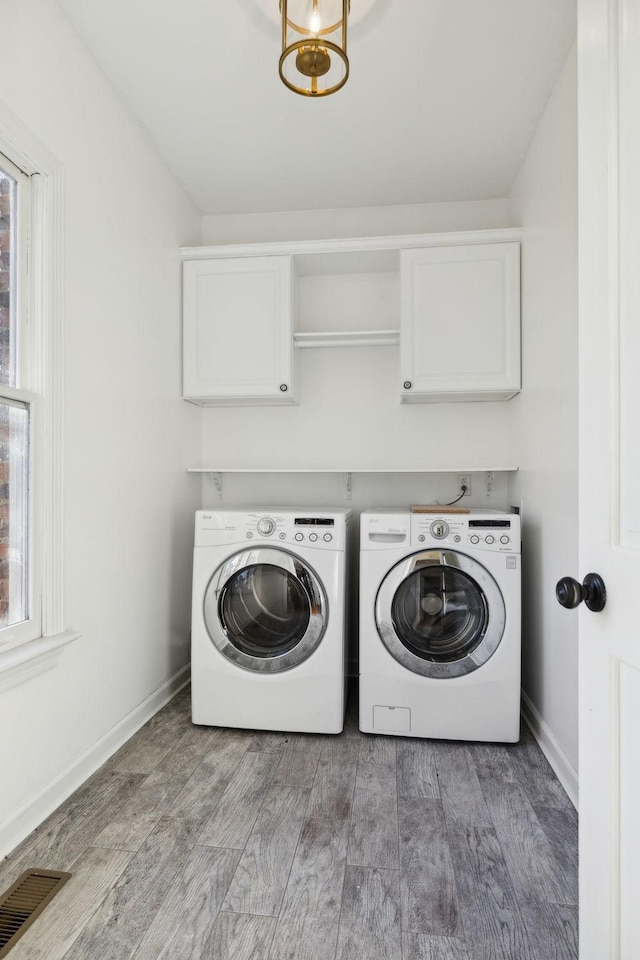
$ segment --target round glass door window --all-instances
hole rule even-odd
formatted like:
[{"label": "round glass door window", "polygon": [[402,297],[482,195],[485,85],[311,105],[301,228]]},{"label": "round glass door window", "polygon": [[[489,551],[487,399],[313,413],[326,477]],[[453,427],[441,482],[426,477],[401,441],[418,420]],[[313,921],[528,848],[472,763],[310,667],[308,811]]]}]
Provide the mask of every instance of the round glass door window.
[{"label": "round glass door window", "polygon": [[494,579],[483,566],[462,553],[435,550],[422,552],[402,561],[389,571],[380,587],[376,603],[376,623],[381,639],[394,658],[414,672],[427,676],[445,678],[464,675],[483,665],[496,650],[504,633],[505,609],[502,595]]},{"label": "round glass door window", "polygon": [[289,669],[306,659],[320,643],[326,624],[326,599],[318,577],[300,558],[279,549],[261,548],[242,552],[227,560],[212,576],[204,596],[204,618],[210,638],[223,655],[239,665],[257,672],[277,672]]}]

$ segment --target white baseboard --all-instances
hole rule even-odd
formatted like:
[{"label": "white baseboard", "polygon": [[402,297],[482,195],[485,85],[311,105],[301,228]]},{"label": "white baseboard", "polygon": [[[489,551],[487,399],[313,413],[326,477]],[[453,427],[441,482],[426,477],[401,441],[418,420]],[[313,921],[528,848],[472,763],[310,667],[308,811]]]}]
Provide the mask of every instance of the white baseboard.
[{"label": "white baseboard", "polygon": [[186,685],[190,678],[190,665],[185,665],[110,730],[67,768],[64,772],[21,808],[9,819],[0,824],[0,860],[9,853],[79,787],[118,749]]},{"label": "white baseboard", "polygon": [[541,749],[568,795],[574,807],[578,810],[578,802],[579,788],[578,773],[564,752],[558,741],[525,692],[521,690],[521,710],[522,716],[533,734]]}]

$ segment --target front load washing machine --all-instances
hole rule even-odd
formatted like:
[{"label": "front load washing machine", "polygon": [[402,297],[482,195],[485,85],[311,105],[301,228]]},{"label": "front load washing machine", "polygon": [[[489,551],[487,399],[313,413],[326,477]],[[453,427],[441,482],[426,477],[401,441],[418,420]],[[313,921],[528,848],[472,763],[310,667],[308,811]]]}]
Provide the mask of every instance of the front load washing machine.
[{"label": "front load washing machine", "polygon": [[465,513],[438,514],[400,510],[366,510],[361,516],[360,559],[360,729],[365,732],[430,738],[512,742],[519,740],[521,652],[520,516],[476,509]]},{"label": "front load washing machine", "polygon": [[343,729],[345,702],[345,584],[347,539],[350,511],[339,509],[321,510],[267,508],[196,512],[192,615],[192,719],[195,724],[284,731],[338,733]]}]

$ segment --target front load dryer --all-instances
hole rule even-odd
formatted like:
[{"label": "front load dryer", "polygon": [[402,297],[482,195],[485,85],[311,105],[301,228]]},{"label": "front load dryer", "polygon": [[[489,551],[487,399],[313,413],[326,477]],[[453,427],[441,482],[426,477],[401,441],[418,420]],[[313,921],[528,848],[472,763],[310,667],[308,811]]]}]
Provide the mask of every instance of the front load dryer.
[{"label": "front load dryer", "polygon": [[429,513],[404,510],[369,510],[361,515],[360,559],[359,724],[363,732],[441,739],[517,742],[520,728],[521,622],[520,523],[518,515],[476,510],[465,513]]},{"label": "front load dryer", "polygon": [[192,605],[192,720],[196,724],[266,730],[337,733],[343,730],[345,703],[345,588],[347,539],[350,511],[339,509],[324,510],[259,508],[239,510],[203,510],[196,513]]}]

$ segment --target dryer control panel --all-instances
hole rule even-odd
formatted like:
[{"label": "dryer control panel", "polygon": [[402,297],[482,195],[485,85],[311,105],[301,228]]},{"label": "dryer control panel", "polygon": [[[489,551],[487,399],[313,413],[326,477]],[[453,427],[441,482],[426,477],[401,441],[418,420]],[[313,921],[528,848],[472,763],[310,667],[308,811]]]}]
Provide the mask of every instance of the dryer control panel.
[{"label": "dryer control panel", "polygon": [[456,548],[470,547],[478,549],[509,553],[519,553],[521,548],[520,531],[520,518],[515,514],[498,514],[473,511],[468,514],[461,515],[457,514],[411,514],[411,546],[434,545]]},{"label": "dryer control panel", "polygon": [[465,513],[436,512],[437,506],[427,512],[413,512],[406,509],[366,509],[361,515],[361,527],[360,544],[361,551],[378,550],[416,550],[423,548],[471,549],[475,552],[484,550],[509,554],[519,554],[521,550],[521,531],[519,515],[488,510],[472,509]]}]

